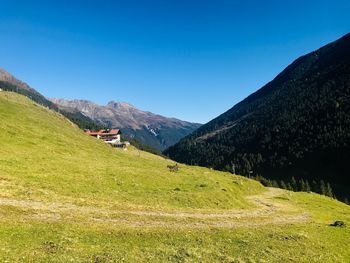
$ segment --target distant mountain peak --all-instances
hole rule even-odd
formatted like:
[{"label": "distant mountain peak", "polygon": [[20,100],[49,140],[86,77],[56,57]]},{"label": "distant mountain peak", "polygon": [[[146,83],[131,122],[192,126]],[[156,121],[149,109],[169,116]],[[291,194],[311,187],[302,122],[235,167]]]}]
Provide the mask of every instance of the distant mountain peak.
[{"label": "distant mountain peak", "polygon": [[101,124],[108,127],[116,127],[121,129],[124,134],[130,137],[135,138],[144,144],[151,146],[160,150],[163,150],[177,142],[182,138],[201,126],[200,124],[187,122],[173,118],[169,118],[149,112],[143,111],[126,102],[109,101],[106,105],[99,105],[90,101],[82,100],[51,99],[51,101],[55,103],[63,109],[67,110],[80,112],[88,117]]},{"label": "distant mountain peak", "polygon": [[127,109],[134,108],[136,107],[131,104],[126,102],[121,102],[112,101],[108,102],[106,106],[111,108],[120,109]]}]

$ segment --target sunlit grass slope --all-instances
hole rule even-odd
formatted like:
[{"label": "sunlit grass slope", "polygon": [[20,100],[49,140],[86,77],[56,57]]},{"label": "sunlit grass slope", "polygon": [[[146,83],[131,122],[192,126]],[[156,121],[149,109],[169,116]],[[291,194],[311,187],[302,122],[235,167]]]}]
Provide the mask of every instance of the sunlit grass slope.
[{"label": "sunlit grass slope", "polygon": [[[266,189],[256,182],[245,178],[204,168],[181,165],[178,173],[170,173],[165,166],[174,162],[132,148],[127,151],[111,148],[99,141],[86,135],[63,117],[42,107],[23,97],[12,93],[0,92],[0,262],[350,262],[350,207],[326,197],[311,193],[297,193],[276,189]],[[328,226],[336,220],[343,220],[348,226],[341,228]]]},{"label": "sunlit grass slope", "polygon": [[244,178],[204,168],[181,166],[178,173],[170,173],[166,166],[174,162],[134,149],[126,151],[114,149],[97,140],[86,135],[63,117],[38,105],[27,99],[14,93],[0,92],[0,162],[2,197],[10,197],[41,200],[54,200],[88,203],[105,204],[119,206],[139,206],[169,208],[249,208],[249,203],[245,200],[244,195],[257,193],[264,190],[260,184]]}]

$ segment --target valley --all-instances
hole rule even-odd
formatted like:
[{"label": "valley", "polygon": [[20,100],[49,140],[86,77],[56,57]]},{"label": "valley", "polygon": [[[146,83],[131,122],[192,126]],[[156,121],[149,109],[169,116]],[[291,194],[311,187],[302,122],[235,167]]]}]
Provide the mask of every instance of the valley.
[{"label": "valley", "polygon": [[350,15],[350,1],[343,0],[321,1],[124,1],[18,1],[2,0],[0,9],[0,263],[277,263],[350,263],[350,176],[348,165],[350,158]]},{"label": "valley", "polygon": [[266,185],[271,185],[297,191],[313,191],[338,198],[343,201],[349,202],[350,179],[347,166],[350,152],[350,120],[349,115],[350,95],[350,34],[346,34],[341,38],[295,60],[272,80],[224,113],[199,128],[163,152],[174,160],[185,163],[209,167],[220,170],[233,172],[233,165],[236,173],[247,176],[253,176]]},{"label": "valley", "polygon": [[68,262],[103,262],[126,261],[181,262],[185,261],[226,262],[264,260],[270,262],[290,261],[307,262],[322,262],[346,261],[350,256],[347,243],[350,235],[349,227],[330,227],[335,221],[340,220],[346,223],[350,221],[350,210],[349,206],[327,197],[312,193],[296,193],[280,189],[263,187],[259,182],[240,176],[199,167],[180,164],[179,172],[170,172],[165,166],[175,163],[165,158],[140,151],[132,147],[125,151],[113,148],[87,135],[61,115],[41,106],[18,94],[1,91],[0,96],[0,138],[2,142],[0,150],[0,230],[1,261],[18,262]]}]

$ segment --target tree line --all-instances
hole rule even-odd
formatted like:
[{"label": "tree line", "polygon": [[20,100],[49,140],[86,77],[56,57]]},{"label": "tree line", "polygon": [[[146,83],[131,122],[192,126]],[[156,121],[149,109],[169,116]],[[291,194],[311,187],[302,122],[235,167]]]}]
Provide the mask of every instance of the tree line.
[{"label": "tree line", "polygon": [[[323,180],[314,180],[310,181],[302,178],[298,179],[294,177],[290,179],[281,180],[277,179],[268,179],[261,176],[253,176],[250,178],[261,182],[264,186],[271,187],[275,187],[296,192],[312,192],[327,196],[332,198],[337,199],[337,198],[333,191],[332,187],[330,183]],[[343,200],[348,204],[349,204],[347,197]]]}]

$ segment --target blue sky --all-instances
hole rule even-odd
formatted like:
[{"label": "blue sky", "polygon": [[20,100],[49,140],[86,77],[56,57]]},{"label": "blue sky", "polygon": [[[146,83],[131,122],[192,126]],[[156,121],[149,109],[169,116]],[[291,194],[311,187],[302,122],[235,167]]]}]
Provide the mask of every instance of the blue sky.
[{"label": "blue sky", "polygon": [[0,0],[0,66],[24,81],[48,97],[81,98],[104,104],[111,100],[130,102],[141,109],[171,117],[204,123],[222,113],[269,81],[296,58],[342,36],[350,31],[350,0],[318,1],[277,1],[191,0],[87,1],[32,1]]}]

